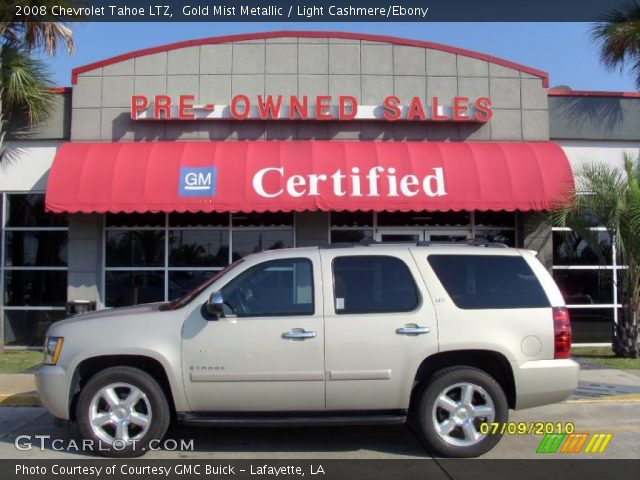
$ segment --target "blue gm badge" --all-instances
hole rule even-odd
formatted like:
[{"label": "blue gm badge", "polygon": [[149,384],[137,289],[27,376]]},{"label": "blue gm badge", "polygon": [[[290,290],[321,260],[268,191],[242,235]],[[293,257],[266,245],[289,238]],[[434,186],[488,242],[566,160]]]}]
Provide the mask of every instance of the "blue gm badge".
[{"label": "blue gm badge", "polygon": [[180,167],[180,175],[179,196],[215,196],[216,192],[217,171],[217,167]]}]

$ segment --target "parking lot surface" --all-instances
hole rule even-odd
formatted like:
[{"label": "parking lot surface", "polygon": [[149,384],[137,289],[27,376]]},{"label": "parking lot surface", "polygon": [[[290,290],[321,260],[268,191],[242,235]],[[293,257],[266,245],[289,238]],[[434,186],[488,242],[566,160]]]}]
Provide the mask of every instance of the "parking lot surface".
[{"label": "parking lot surface", "polygon": [[[430,458],[429,453],[407,425],[390,427],[277,428],[195,428],[173,427],[167,437],[176,442],[168,442],[165,449],[147,452],[145,459],[334,459],[395,459]],[[510,420],[516,422],[573,422],[576,433],[598,433],[613,434],[605,452],[598,454],[541,454],[535,452],[543,437],[539,435],[505,435],[497,447],[483,457],[489,459],[569,458],[573,460],[585,458],[637,459],[640,442],[640,402],[617,400],[609,401],[585,401],[571,402],[512,412]],[[51,416],[42,407],[0,407],[0,459],[70,459],[87,458],[90,454],[73,449],[66,451],[66,447],[82,443],[77,430],[56,424]],[[22,447],[31,441],[33,448],[23,451],[16,449],[15,440],[19,435],[27,435],[20,440]],[[187,451],[174,450],[175,443],[179,446],[182,439],[188,444],[193,440],[193,450]]]}]

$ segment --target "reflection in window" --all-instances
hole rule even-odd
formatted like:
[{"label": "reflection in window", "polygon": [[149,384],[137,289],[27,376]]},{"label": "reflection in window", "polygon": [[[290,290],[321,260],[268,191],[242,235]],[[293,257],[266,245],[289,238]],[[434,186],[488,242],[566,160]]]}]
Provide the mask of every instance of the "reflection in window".
[{"label": "reflection in window", "polygon": [[476,211],[475,216],[475,225],[478,227],[494,227],[515,228],[515,212],[499,211]]},{"label": "reflection in window", "polygon": [[106,227],[164,227],[165,223],[165,213],[106,213]]},{"label": "reflection in window", "polygon": [[458,212],[449,211],[447,212],[378,212],[377,219],[378,226],[395,226],[399,227],[404,226],[469,226],[471,221],[470,212],[466,212],[462,211]]},{"label": "reflection in window", "polygon": [[200,266],[223,267],[228,264],[229,254],[229,235],[228,230],[176,230],[169,233],[169,267],[189,267]]},{"label": "reflection in window", "polygon": [[331,243],[359,243],[373,240],[373,230],[332,230],[330,239]]},{"label": "reflection in window", "polygon": [[268,212],[258,213],[254,212],[244,213],[242,212],[232,215],[232,222],[233,226],[262,227],[270,227],[293,226],[293,212]]},{"label": "reflection in window", "polygon": [[173,300],[183,296],[219,272],[213,271],[170,271],[169,276],[169,300]]},{"label": "reflection in window", "polygon": [[482,239],[492,243],[502,243],[510,247],[515,247],[515,230],[481,230],[476,232],[475,237],[477,239]]},{"label": "reflection in window", "polygon": [[129,271],[107,271],[105,276],[106,280],[105,292],[107,305],[115,307],[162,301],[164,300],[164,272],[160,271],[137,272]]},{"label": "reflection in window", "polygon": [[26,266],[67,266],[67,245],[68,233],[64,231],[8,231],[5,235],[5,264],[7,267]]},{"label": "reflection in window", "polygon": [[10,346],[32,346],[42,347],[46,331],[52,322],[65,318],[66,314],[64,310],[4,310],[4,344]]},{"label": "reflection in window", "polygon": [[264,250],[270,250],[293,247],[293,230],[234,230],[232,233],[232,241],[233,251],[232,260],[234,261],[251,253],[255,253]]},{"label": "reflection in window", "polygon": [[593,269],[584,270],[580,269],[566,270],[557,269],[553,271],[553,277],[561,291],[567,304],[611,304],[613,301],[613,275],[612,270],[597,269]]},{"label": "reflection in window", "polygon": [[[294,246],[293,213],[212,213],[198,212],[194,213],[146,214],[108,214],[105,235],[105,302],[106,306],[119,306],[142,302],[169,300],[182,296],[217,271],[229,265],[230,261],[257,251]],[[135,288],[136,292],[127,295],[124,288]],[[230,251],[232,241],[234,249]],[[124,284],[118,285],[121,280]]]},{"label": "reflection in window", "polygon": [[2,314],[4,321],[4,344],[18,346],[41,346],[46,329],[51,322],[62,318],[65,314],[64,306],[67,299],[67,245],[68,239],[67,216],[45,212],[44,205],[44,194],[16,194],[0,194],[0,199],[6,199],[6,210],[0,205],[0,209],[8,215],[4,219],[0,211],[0,226],[5,230],[4,245],[0,245],[2,252],[3,282],[2,305],[10,308],[4,308]]},{"label": "reflection in window", "polygon": [[[572,231],[553,231],[553,247],[554,251],[553,260],[554,265],[599,265],[603,263],[598,257],[590,245],[576,233]],[[593,232],[597,237],[598,244],[600,251],[604,257],[604,264],[611,264],[612,260],[612,252],[610,235],[607,232],[602,231],[598,232]]]},{"label": "reflection in window", "polygon": [[160,230],[115,230],[107,232],[106,263],[107,267],[151,267],[164,265],[164,231]]},{"label": "reflection in window", "polygon": [[331,227],[350,227],[373,226],[373,212],[367,212],[357,211],[355,212],[331,212],[330,216],[331,218]]},{"label": "reflection in window", "polygon": [[169,227],[223,227],[227,228],[229,225],[229,213],[203,212],[199,212],[195,213],[169,213]]},{"label": "reflection in window", "polygon": [[7,197],[7,227],[33,227],[37,228],[46,227],[67,227],[67,215],[47,213],[44,207],[44,194],[9,194]]},{"label": "reflection in window", "polygon": [[611,338],[614,312],[613,308],[571,308],[569,311],[572,327],[572,343],[587,343],[610,342]]},{"label": "reflection in window", "polygon": [[64,306],[67,298],[67,271],[17,270],[5,270],[5,281],[4,304],[8,306]]}]

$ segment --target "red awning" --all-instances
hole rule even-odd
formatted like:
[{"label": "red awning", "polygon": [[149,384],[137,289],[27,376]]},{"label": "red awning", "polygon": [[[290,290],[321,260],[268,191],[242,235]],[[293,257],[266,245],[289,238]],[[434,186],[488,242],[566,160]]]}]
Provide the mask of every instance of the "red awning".
[{"label": "red awning", "polygon": [[566,199],[573,188],[573,177],[567,158],[559,146],[550,142],[353,142],[331,141],[248,141],[244,142],[188,142],[66,143],[58,150],[49,177],[46,198],[46,208],[53,212],[156,212],[237,211],[372,210],[378,211],[517,210],[546,210]]}]

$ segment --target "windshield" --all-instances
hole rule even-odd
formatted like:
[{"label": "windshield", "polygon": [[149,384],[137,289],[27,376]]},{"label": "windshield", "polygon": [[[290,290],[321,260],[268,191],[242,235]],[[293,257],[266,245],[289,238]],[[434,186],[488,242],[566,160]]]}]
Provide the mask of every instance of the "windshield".
[{"label": "windshield", "polygon": [[181,308],[188,304],[213,283],[231,270],[238,266],[245,260],[239,259],[226,267],[196,287],[185,295],[169,303],[165,308],[173,310]]}]

